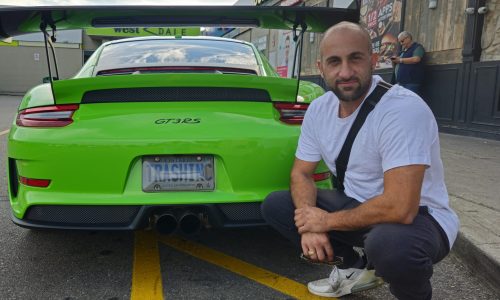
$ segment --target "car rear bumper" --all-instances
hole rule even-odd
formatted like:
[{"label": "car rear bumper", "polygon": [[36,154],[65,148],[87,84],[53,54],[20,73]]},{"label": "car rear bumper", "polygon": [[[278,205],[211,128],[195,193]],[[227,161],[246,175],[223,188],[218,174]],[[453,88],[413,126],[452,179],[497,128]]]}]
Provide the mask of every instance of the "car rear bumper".
[{"label": "car rear bumper", "polygon": [[177,215],[187,212],[193,213],[199,216],[206,227],[246,227],[266,225],[260,213],[260,202],[251,202],[249,203],[215,204],[191,205],[146,205],[142,206],[124,205],[35,205],[30,207],[22,219],[18,218],[13,214],[11,216],[12,220],[16,225],[27,228],[42,229],[98,230],[131,230],[147,228],[153,225],[155,217],[166,213]]}]

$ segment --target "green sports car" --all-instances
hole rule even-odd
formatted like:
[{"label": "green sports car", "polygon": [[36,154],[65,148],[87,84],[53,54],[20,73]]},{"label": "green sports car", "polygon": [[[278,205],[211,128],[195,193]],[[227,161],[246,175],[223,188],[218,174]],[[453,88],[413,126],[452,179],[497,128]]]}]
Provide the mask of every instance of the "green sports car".
[{"label": "green sports car", "polygon": [[[186,233],[196,232],[201,226],[225,227],[258,225],[263,223],[260,213],[260,203],[272,191],[287,189],[301,122],[309,102],[325,91],[313,83],[279,77],[267,60],[251,43],[231,39],[200,37],[144,37],[111,41],[99,46],[74,78],[54,81],[34,87],[23,98],[8,138],[8,188],[14,224],[29,228],[98,229],[128,230],[156,226],[160,232],[169,233],[179,228]],[[139,14],[142,10],[122,11],[101,9],[98,17],[82,8],[66,12],[61,28],[85,27],[77,22],[93,24],[109,15]],[[18,27],[28,29],[50,11],[52,21],[62,10],[46,9],[37,15],[35,11],[20,11],[27,20]],[[298,8],[278,8],[261,12],[252,7],[260,24],[266,24],[265,15],[277,15],[276,11],[292,12]],[[330,173],[322,164],[315,175],[319,186],[330,187]],[[344,12],[329,23],[337,23],[348,12]],[[239,9],[228,9],[235,12],[235,18],[242,18]],[[146,17],[154,20],[151,10],[145,10]],[[7,19],[0,12],[0,26]],[[179,10],[177,16],[191,17],[192,13],[183,15]]]}]

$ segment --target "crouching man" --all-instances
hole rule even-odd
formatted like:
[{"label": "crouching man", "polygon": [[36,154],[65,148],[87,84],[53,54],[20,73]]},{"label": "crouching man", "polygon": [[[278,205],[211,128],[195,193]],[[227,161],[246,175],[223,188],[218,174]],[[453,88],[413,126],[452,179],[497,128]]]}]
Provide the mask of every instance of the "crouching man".
[{"label": "crouching man", "polygon": [[[417,94],[399,86],[391,86],[372,74],[376,61],[372,54],[371,41],[368,32],[358,24],[343,22],[330,28],[325,34],[320,46],[320,60],[317,64],[321,75],[331,90],[312,102],[305,115],[291,176],[291,190],[271,193],[262,204],[262,213],[267,222],[301,249],[304,255],[315,261],[327,262],[342,258],[343,264],[335,267],[328,278],[308,283],[310,293],[327,297],[337,297],[373,287],[380,283],[380,277],[389,284],[391,293],[399,299],[432,299],[431,277],[434,265],[448,254],[457,234],[459,223],[457,216],[450,208],[441,159],[437,124],[431,110]],[[376,90],[384,90],[379,101],[367,116],[352,145],[344,177],[336,166],[336,161],[353,123],[361,109],[363,102]],[[312,176],[321,159],[339,179],[338,190],[317,190]]]}]

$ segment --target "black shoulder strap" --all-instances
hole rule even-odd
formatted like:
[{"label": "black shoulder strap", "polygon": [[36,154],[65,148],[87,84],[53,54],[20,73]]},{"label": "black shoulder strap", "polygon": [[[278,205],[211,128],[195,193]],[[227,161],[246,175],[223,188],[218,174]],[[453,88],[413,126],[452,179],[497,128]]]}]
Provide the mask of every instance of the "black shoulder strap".
[{"label": "black shoulder strap", "polygon": [[374,90],[363,103],[357,116],[352,125],[341,150],[335,162],[337,175],[334,185],[337,189],[343,191],[344,189],[344,178],[347,167],[352,146],[357,134],[364,123],[368,115],[373,109],[383,96],[392,86],[384,81],[380,81]]}]

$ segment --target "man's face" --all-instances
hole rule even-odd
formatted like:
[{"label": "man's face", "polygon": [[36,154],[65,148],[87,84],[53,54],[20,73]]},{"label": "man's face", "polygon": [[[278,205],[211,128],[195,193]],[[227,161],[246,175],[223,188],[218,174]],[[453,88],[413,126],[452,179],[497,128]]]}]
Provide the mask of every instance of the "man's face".
[{"label": "man's face", "polygon": [[376,61],[372,56],[368,48],[369,43],[364,35],[358,32],[345,30],[338,30],[325,37],[321,46],[321,59],[318,63],[318,67],[326,83],[341,101],[361,101],[370,88],[372,72],[375,65]]},{"label": "man's face", "polygon": [[403,49],[407,49],[411,46],[412,42],[412,40],[407,36],[408,37],[399,38],[399,42],[401,45]]}]

